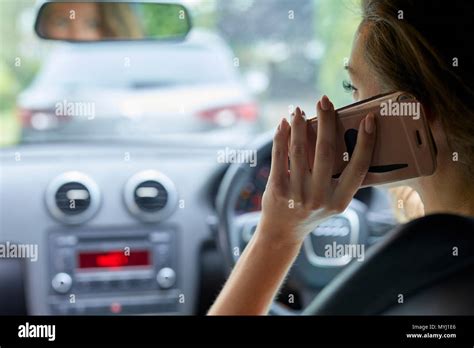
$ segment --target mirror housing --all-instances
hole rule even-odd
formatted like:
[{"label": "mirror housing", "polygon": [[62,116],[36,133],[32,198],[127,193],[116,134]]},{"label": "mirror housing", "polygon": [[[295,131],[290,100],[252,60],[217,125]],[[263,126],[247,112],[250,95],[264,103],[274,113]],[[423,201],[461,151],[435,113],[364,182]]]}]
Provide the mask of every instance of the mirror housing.
[{"label": "mirror housing", "polygon": [[188,11],[184,5],[172,3],[137,2],[102,1],[92,2],[67,1],[45,2],[40,8],[37,15],[35,26],[35,31],[40,38],[51,40],[57,40],[73,42],[125,41],[146,40],[183,40],[192,28],[191,21]]}]

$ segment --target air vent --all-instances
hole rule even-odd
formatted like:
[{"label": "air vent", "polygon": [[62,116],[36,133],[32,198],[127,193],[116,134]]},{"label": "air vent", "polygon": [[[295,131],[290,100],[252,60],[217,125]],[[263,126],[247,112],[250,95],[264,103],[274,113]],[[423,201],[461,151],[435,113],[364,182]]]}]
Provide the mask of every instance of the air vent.
[{"label": "air vent", "polygon": [[125,187],[124,194],[124,199],[128,209],[135,216],[141,220],[147,222],[156,222],[164,219],[171,215],[176,207],[178,199],[176,188],[170,179],[157,171],[150,170],[138,173],[129,179]]},{"label": "air vent", "polygon": [[168,201],[168,193],[166,189],[160,182],[149,180],[138,185],[135,190],[134,195],[135,202],[139,208],[143,211],[150,212],[157,212],[165,208]]},{"label": "air vent", "polygon": [[90,193],[86,186],[80,183],[76,182],[72,182],[63,185],[57,190],[55,198],[57,207],[66,215],[73,215],[80,214],[84,212],[89,208],[90,204]]},{"label": "air vent", "polygon": [[79,224],[84,222],[91,218],[98,210],[100,203],[100,195],[98,187],[88,176],[78,172],[67,172],[54,179],[49,186],[46,193],[46,202],[48,209],[53,217],[62,222],[69,224]]}]

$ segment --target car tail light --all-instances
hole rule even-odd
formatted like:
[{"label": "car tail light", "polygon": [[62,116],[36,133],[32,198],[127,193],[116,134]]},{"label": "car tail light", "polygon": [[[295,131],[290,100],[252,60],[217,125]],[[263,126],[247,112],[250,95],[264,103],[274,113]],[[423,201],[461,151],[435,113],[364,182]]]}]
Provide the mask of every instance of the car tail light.
[{"label": "car tail light", "polygon": [[41,131],[50,129],[58,127],[59,123],[66,122],[68,121],[68,117],[59,117],[51,110],[35,110],[19,108],[17,111],[17,116],[23,128],[30,128]]},{"label": "car tail light", "polygon": [[23,128],[30,128],[31,126],[31,118],[33,113],[31,110],[25,109],[17,109],[17,117],[19,121]]},{"label": "car tail light", "polygon": [[249,104],[235,105],[222,107],[206,110],[199,113],[199,117],[205,120],[216,124],[220,126],[230,126],[239,121],[253,122],[257,119],[258,113],[258,108],[256,104],[252,103],[247,103]]}]

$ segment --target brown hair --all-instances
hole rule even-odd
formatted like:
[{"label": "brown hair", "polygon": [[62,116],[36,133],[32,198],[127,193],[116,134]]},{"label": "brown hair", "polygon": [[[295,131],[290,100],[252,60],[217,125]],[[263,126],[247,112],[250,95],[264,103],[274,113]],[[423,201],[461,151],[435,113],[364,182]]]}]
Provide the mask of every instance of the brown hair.
[{"label": "brown hair", "polygon": [[452,0],[448,1],[438,0],[425,1],[417,0],[362,0],[363,21],[361,25],[369,25],[365,50],[366,59],[386,90],[400,90],[412,93],[421,101],[427,110],[429,120],[439,119],[445,131],[451,151],[459,153],[459,162],[463,164],[469,177],[474,174],[474,111],[473,60],[472,47],[474,35],[473,28],[474,2],[467,0]]},{"label": "brown hair", "polygon": [[133,11],[130,3],[109,3],[98,3],[102,21],[102,25],[103,35],[107,38],[115,39],[116,38],[137,39],[141,39],[145,37],[139,21]]}]

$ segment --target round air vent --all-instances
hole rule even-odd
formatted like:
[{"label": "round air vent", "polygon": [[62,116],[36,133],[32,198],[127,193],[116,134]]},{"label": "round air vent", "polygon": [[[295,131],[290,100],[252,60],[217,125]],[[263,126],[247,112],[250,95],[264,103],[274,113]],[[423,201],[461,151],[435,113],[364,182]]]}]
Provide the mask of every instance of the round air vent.
[{"label": "round air vent", "polygon": [[46,202],[48,209],[53,217],[62,222],[69,224],[79,224],[84,222],[91,218],[97,211],[100,205],[100,193],[98,187],[94,181],[84,174],[77,172],[67,172],[55,178],[48,187],[46,193]]},{"label": "round air vent", "polygon": [[78,182],[70,182],[62,185],[56,192],[55,199],[57,207],[66,215],[73,215],[80,214],[86,211],[89,207],[91,202],[89,189],[83,184]]},{"label": "round air vent", "polygon": [[133,215],[146,222],[156,222],[164,219],[171,215],[175,209],[178,201],[178,197],[176,189],[172,181],[163,174],[152,170],[138,173],[131,177],[126,184],[124,192],[124,199],[127,207]]}]

